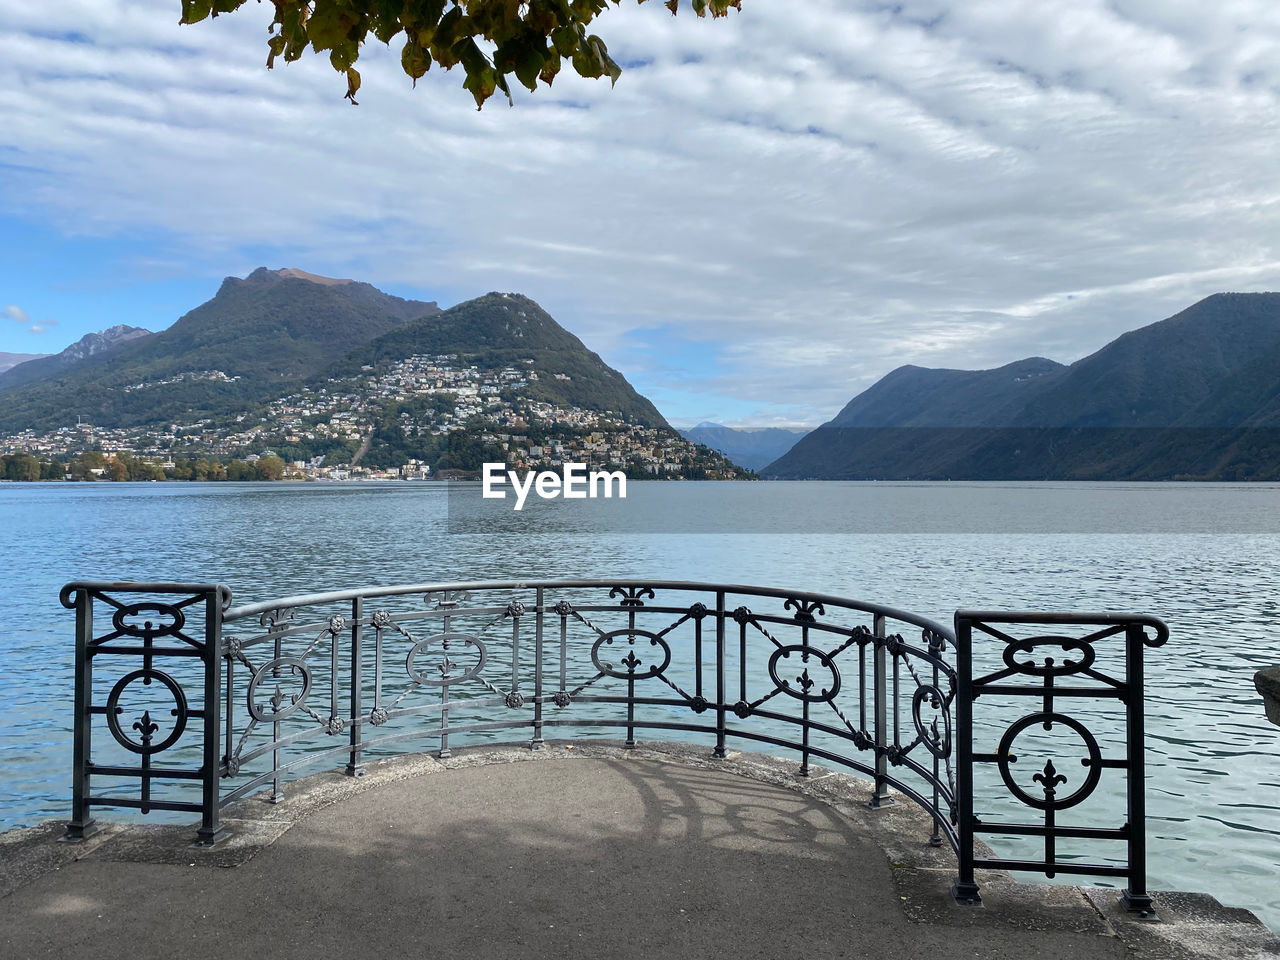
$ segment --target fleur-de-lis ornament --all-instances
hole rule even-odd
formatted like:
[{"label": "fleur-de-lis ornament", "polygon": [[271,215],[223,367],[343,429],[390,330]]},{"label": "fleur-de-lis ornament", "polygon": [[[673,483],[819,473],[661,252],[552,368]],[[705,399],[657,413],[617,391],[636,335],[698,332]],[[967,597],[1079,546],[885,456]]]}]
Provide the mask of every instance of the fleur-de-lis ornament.
[{"label": "fleur-de-lis ornament", "polygon": [[785,602],[784,609],[792,609],[796,611],[793,616],[794,620],[801,623],[815,623],[815,615],[825,615],[825,609],[821,601],[805,600],[799,600],[792,598]]},{"label": "fleur-de-lis ornament", "polygon": [[143,746],[149,746],[152,739],[153,734],[157,732],[160,727],[151,720],[149,711],[144,711],[142,718],[140,720],[133,723],[132,728],[140,732]]},{"label": "fleur-de-lis ornament", "polygon": [[645,587],[630,586],[626,587],[614,587],[610,590],[609,598],[620,597],[620,607],[640,607],[644,605],[643,598],[655,599],[655,593],[651,588]]},{"label": "fleur-de-lis ornament", "polygon": [[436,593],[428,593],[424,599],[429,606],[435,598],[435,609],[439,610],[456,608],[460,602],[466,602],[472,597],[468,591],[453,591],[447,590]]},{"label": "fleur-de-lis ornament", "polygon": [[1047,800],[1050,801],[1054,798],[1057,786],[1067,782],[1067,778],[1057,773],[1052,761],[1047,760],[1043,773],[1032,776],[1033,782],[1041,783]]}]

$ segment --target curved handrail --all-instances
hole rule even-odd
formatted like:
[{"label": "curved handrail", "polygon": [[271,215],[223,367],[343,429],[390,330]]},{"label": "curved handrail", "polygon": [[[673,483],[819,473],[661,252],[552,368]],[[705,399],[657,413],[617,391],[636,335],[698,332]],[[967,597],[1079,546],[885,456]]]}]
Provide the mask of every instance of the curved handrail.
[{"label": "curved handrail", "polygon": [[1156,631],[1155,638],[1143,636],[1145,646],[1160,647],[1169,639],[1169,628],[1164,621],[1151,615],[1110,611],[1091,613],[1052,613],[1029,611],[996,611],[958,610],[955,616],[957,620],[963,619],[988,623],[1108,625],[1118,626],[1133,623],[1150,627]]},{"label": "curved handrail", "polygon": [[224,612],[224,622],[231,622],[275,610],[311,606],[356,599],[445,592],[619,587],[728,593],[810,601],[871,613],[914,625],[954,642],[954,629],[930,618],[882,604],[829,594],[750,585],[692,581],[631,578],[625,579],[564,579],[452,582],[360,588],[292,596],[237,606]]},{"label": "curved handrail", "polygon": [[73,596],[81,590],[100,595],[112,592],[146,593],[157,594],[188,594],[216,592],[219,596],[221,609],[225,614],[230,608],[232,597],[231,589],[227,585],[173,582],[99,581],[82,580],[69,582],[61,588],[59,595],[59,604],[68,609],[74,609],[76,604]]}]

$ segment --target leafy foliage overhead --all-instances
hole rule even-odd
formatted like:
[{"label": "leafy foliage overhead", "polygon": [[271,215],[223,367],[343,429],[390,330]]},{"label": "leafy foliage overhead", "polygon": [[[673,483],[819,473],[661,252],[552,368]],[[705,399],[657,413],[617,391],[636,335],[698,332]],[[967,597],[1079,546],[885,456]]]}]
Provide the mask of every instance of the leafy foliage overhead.
[{"label": "leafy foliage overhead", "polygon": [[[353,102],[362,80],[355,67],[362,44],[371,35],[388,46],[402,34],[401,62],[405,73],[416,82],[434,63],[448,70],[461,63],[465,76],[463,87],[471,92],[479,108],[498,89],[511,100],[510,76],[533,92],[540,82],[550,86],[566,59],[582,77],[597,78],[607,75],[615,83],[622,72],[600,37],[587,31],[598,14],[624,0],[272,0],[275,10],[269,41],[268,69],[279,56],[288,62],[300,59],[308,47],[317,53],[328,52],[331,65],[347,79],[347,98]],[[247,0],[182,0],[182,23],[190,24],[239,9]],[[730,8],[739,9],[741,0],[688,0],[697,16],[724,17]],[[673,15],[678,12],[682,0],[664,0]]]}]

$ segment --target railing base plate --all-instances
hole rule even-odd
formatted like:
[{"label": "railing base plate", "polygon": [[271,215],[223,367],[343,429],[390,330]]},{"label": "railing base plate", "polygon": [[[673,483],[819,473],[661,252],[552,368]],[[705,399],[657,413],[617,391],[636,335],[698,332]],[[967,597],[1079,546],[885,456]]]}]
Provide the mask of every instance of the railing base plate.
[{"label": "railing base plate", "polygon": [[970,907],[983,907],[983,902],[976,884],[967,884],[955,883],[951,888],[951,895],[957,906]]},{"label": "railing base plate", "polygon": [[1123,908],[1136,919],[1155,921],[1159,920],[1152,898],[1146,894],[1134,895],[1126,888],[1117,900]]},{"label": "railing base plate", "polygon": [[100,831],[102,826],[92,819],[82,824],[67,822],[66,827],[66,833],[57,842],[74,843],[82,842]]},{"label": "railing base plate", "polygon": [[203,848],[210,848],[227,839],[231,836],[230,830],[224,826],[220,825],[212,832],[198,831],[192,846]]}]

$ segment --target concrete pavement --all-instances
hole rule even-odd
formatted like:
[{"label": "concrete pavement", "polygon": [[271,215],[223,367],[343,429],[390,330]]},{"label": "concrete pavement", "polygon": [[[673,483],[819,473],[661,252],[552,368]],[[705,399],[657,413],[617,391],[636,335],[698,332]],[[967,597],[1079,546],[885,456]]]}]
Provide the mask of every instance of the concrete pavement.
[{"label": "concrete pavement", "polygon": [[0,835],[0,957],[181,958],[219,956],[302,957],[581,958],[699,957],[772,958],[1130,958],[1280,957],[1280,943],[1247,912],[1222,908],[1208,896],[1160,894],[1158,924],[1127,919],[1105,889],[1021,884],[1002,874],[981,875],[985,908],[957,908],[947,895],[956,865],[951,850],[928,847],[929,818],[907,801],[879,812],[866,809],[867,784],[841,775],[795,778],[794,763],[747,753],[712,762],[703,750],[664,744],[625,751],[616,746],[582,742],[533,753],[520,747],[467,751],[443,761],[420,755],[378,761],[361,780],[325,773],[290,785],[284,804],[248,799],[224,811],[234,837],[209,851],[191,846],[192,828],[116,824],[80,845],[56,843],[57,823]]}]

